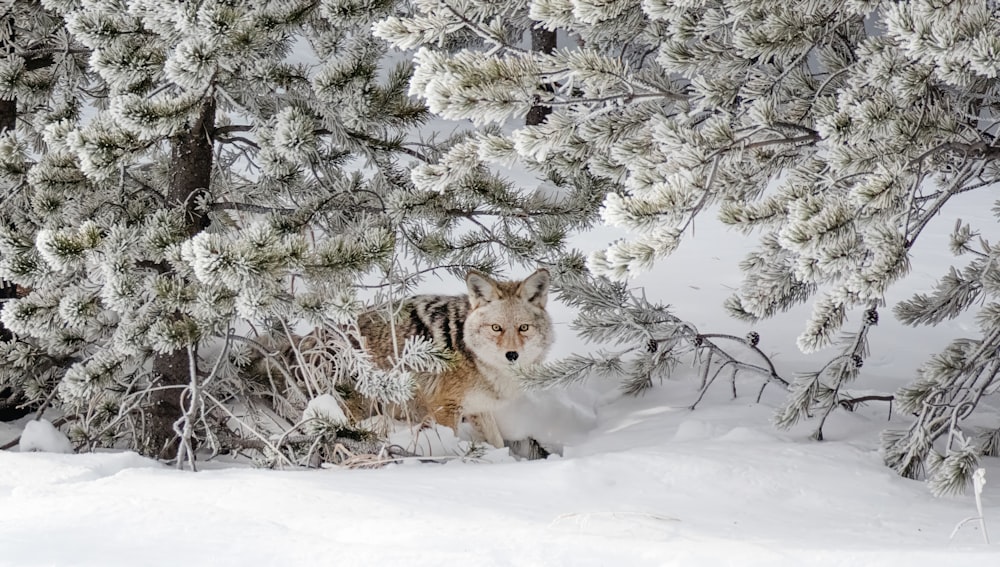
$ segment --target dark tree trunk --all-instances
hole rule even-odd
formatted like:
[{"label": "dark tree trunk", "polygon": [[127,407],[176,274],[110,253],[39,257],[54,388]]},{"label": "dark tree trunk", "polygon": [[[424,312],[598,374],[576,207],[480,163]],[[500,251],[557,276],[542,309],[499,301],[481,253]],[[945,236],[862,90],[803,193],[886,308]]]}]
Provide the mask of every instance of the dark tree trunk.
[{"label": "dark tree trunk", "polygon": [[[203,104],[201,115],[186,134],[172,140],[171,180],[166,199],[168,204],[181,208],[185,212],[189,236],[193,236],[207,228],[209,220],[206,214],[196,209],[197,197],[209,189],[213,159],[213,135],[215,115],[215,103],[210,99]],[[182,387],[190,382],[189,358],[186,348],[168,353],[155,355],[152,364],[152,372],[158,387],[165,388],[156,390],[151,394],[148,410],[149,426],[144,446],[149,455],[164,458],[173,457],[177,447],[177,440],[173,427],[174,423],[182,416],[181,397]],[[180,321],[183,317],[180,312],[166,315],[174,321]]]},{"label": "dark tree trunk", "polygon": [[8,386],[0,389],[0,421],[4,422],[17,420],[29,414],[34,410],[26,405],[26,401],[22,393]]},{"label": "dark tree trunk", "polygon": [[[22,405],[25,401],[23,394],[13,388],[8,387],[0,387],[0,421],[11,421],[22,417],[30,413],[32,409]],[[8,99],[0,99],[0,133],[16,130],[17,103],[15,98]],[[3,307],[3,300],[17,297],[17,287],[12,283],[0,280],[0,311]],[[13,334],[0,323],[0,341],[6,342],[13,339]],[[10,43],[0,47],[0,52],[8,54],[13,52],[13,32],[11,30]],[[13,15],[8,13],[6,17],[13,19]],[[13,21],[10,21],[10,29],[13,30]],[[7,26],[7,22],[0,22],[0,25]]]},{"label": "dark tree trunk", "polygon": [[[532,51],[548,54],[555,52],[557,41],[556,31],[547,30],[537,24],[531,29],[531,47]],[[538,125],[544,123],[552,110],[550,106],[538,104],[531,107],[526,117],[525,121],[526,125]],[[547,91],[551,92],[553,90],[551,85],[545,84],[541,87]]]},{"label": "dark tree trunk", "polygon": [[[16,130],[17,108],[17,100],[13,97],[9,99],[0,99],[0,133]],[[0,52],[11,55],[14,51],[13,38],[13,14],[9,13],[0,20],[0,27],[10,28],[10,35],[4,45],[0,46]],[[16,285],[0,280],[0,310],[3,306],[3,300],[17,297]],[[0,340],[9,341],[13,338],[10,331],[0,324]],[[0,392],[1,396],[8,392]],[[2,21],[9,18],[9,21]]]},{"label": "dark tree trunk", "polygon": [[[0,133],[9,130],[14,130],[16,126],[16,99],[12,98],[10,99],[0,99]],[[14,16],[12,10],[7,10],[5,14],[0,17],[0,29],[9,29],[9,34],[7,40],[0,44],[0,52],[6,57],[14,53]]]},{"label": "dark tree trunk", "polygon": [[16,100],[12,99],[13,100],[0,100],[0,133],[9,130],[14,130],[16,125]]},{"label": "dark tree trunk", "polygon": [[[14,130],[16,126],[16,99],[9,100],[0,100],[0,133]],[[4,300],[17,297],[17,289],[14,284],[6,281],[0,280],[0,310],[2,310]],[[12,333],[0,323],[0,341],[10,341],[13,337]],[[5,397],[6,390],[0,392],[0,397]],[[4,420],[3,415],[7,414],[1,414],[0,420]]]}]

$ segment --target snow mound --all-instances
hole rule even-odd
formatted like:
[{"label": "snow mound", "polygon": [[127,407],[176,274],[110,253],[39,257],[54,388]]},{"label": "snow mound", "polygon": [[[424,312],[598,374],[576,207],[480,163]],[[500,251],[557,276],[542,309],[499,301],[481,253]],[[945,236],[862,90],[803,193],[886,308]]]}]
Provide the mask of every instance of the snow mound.
[{"label": "snow mound", "polygon": [[309,401],[307,406],[303,413],[303,419],[318,419],[337,426],[347,425],[349,421],[340,404],[338,398],[330,394],[323,394]]},{"label": "snow mound", "polygon": [[499,428],[505,439],[510,440],[534,439],[546,447],[559,449],[564,446],[579,443],[597,426],[597,405],[598,399],[593,392],[587,392],[581,389],[568,389],[556,391],[529,392],[498,409],[494,412]]},{"label": "snow mound", "polygon": [[746,427],[736,427],[719,437],[719,441],[724,441],[744,443],[760,443],[773,441],[777,438],[768,432],[763,430]]},{"label": "snow mound", "polygon": [[673,440],[678,442],[689,441],[695,441],[707,439],[714,437],[717,433],[717,427],[704,421],[696,419],[688,419],[683,421],[678,425],[676,433],[674,435]]},{"label": "snow mound", "polygon": [[44,419],[40,419],[27,422],[21,435],[19,446],[20,452],[74,453],[74,447],[68,438],[48,421]]},{"label": "snow mound", "polygon": [[23,453],[0,451],[0,492],[4,488],[42,486],[93,481],[117,475],[125,470],[152,468],[162,468],[162,464],[132,452],[118,453],[98,453],[66,454],[37,452],[33,453]]}]

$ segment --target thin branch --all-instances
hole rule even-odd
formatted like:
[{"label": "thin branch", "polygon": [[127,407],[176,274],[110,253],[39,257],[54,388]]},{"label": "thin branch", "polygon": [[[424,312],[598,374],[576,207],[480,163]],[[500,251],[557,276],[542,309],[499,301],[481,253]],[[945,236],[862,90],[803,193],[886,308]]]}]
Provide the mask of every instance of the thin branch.
[{"label": "thin branch", "polygon": [[213,211],[232,210],[243,212],[262,214],[269,214],[273,213],[284,214],[293,214],[300,211],[296,209],[273,207],[259,205],[247,203],[233,202],[216,202],[208,204],[208,209]]},{"label": "thin branch", "polygon": [[[726,334],[699,334],[703,341],[708,339],[717,338],[725,339],[739,342],[760,356],[766,364],[768,368],[767,374],[769,379],[777,381],[786,388],[790,386],[789,382],[785,380],[777,373],[776,368],[768,356],[757,346],[744,338]],[[720,348],[716,346],[717,349],[721,350]],[[710,342],[709,344],[715,345]]]},{"label": "thin branch", "polygon": [[858,405],[872,401],[882,401],[890,403],[890,409],[892,403],[896,398],[892,395],[867,395],[854,398],[842,399],[837,402],[848,411],[854,411]]},{"label": "thin branch", "polygon": [[955,152],[963,154],[966,158],[981,159],[996,159],[1000,158],[1000,147],[994,146],[983,141],[969,143],[950,141],[938,145],[927,150],[910,161],[910,165],[918,164],[930,157],[936,154],[947,152]]},{"label": "thin branch", "polygon": [[257,143],[247,138],[239,136],[226,136],[228,137],[217,138],[214,140],[220,143],[225,144],[242,143],[256,149],[260,148]]},{"label": "thin branch", "polygon": [[823,441],[823,428],[827,419],[835,407],[839,405],[837,400],[840,391],[851,370],[851,365],[854,361],[858,361],[858,368],[863,360],[863,354],[868,333],[872,326],[876,325],[878,320],[877,311],[877,303],[871,301],[868,311],[863,318],[862,326],[849,349],[844,350],[840,366],[837,370],[830,402],[825,409],[816,430],[813,434],[813,438],[818,441]]},{"label": "thin branch", "polygon": [[217,126],[214,130],[214,134],[227,134],[235,132],[249,132],[253,131],[255,127],[251,125],[246,125],[234,124],[232,125]]},{"label": "thin branch", "polygon": [[539,100],[538,104],[551,107],[560,106],[567,106],[596,103],[600,104],[620,100],[626,103],[630,103],[636,100],[656,98],[662,98],[677,101],[686,101],[687,97],[683,95],[666,91],[659,91],[647,93],[628,93],[609,95],[604,97],[571,99],[561,100]]},{"label": "thin branch", "polygon": [[971,165],[966,165],[965,170],[958,174],[955,181],[944,194],[941,195],[924,214],[922,218],[918,219],[917,224],[911,231],[908,226],[903,229],[907,230],[906,241],[911,247],[922,231],[943,207],[951,197],[961,192],[962,185],[971,178],[975,177],[982,173],[986,166],[984,163],[979,163],[977,168],[974,172]]}]

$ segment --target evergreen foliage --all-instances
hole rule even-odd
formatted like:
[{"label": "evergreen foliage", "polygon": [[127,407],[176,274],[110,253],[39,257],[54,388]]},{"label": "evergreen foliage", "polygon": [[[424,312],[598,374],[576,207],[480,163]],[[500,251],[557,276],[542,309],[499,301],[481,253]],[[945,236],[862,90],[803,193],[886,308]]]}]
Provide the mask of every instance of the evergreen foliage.
[{"label": "evergreen foliage", "polygon": [[[890,286],[908,273],[911,247],[954,195],[997,184],[998,67],[1000,12],[994,4],[965,0],[944,3],[924,0],[898,2],[811,0],[777,3],[760,0],[638,1],[531,0],[517,3],[464,2],[458,5],[430,0],[415,3],[416,12],[379,21],[375,32],[402,48],[417,48],[411,91],[423,97],[434,113],[483,125],[502,123],[539,103],[553,108],[545,123],[474,137],[462,151],[446,157],[438,179],[477,162],[517,160],[531,167],[569,177],[592,176],[619,189],[607,192],[601,211],[604,222],[629,231],[629,236],[590,256],[587,265],[595,274],[622,281],[672,252],[697,215],[711,208],[730,227],[759,236],[759,247],[743,262],[744,285],[726,304],[732,314],[753,322],[807,301],[814,307],[797,344],[807,352],[838,345],[842,352],[820,371],[797,380],[776,420],[782,426],[818,413],[822,421],[845,400],[843,387],[860,374],[867,352],[866,342]],[[934,490],[946,493],[966,484],[981,445],[961,435],[962,423],[996,387],[999,320],[994,316],[995,246],[961,223],[953,237],[953,250],[973,257],[967,268],[950,270],[934,292],[897,305],[893,312],[908,324],[933,324],[978,304],[981,336],[960,339],[926,363],[918,379],[898,393],[904,410],[916,415],[912,428],[883,436],[885,463],[908,477],[929,474]],[[507,34],[526,18],[565,33],[574,44],[549,54],[529,52]],[[592,362],[577,358],[559,371],[574,375]],[[847,322],[857,317],[858,332],[842,334]],[[932,465],[934,451],[942,451],[940,463]]]},{"label": "evergreen foliage", "polygon": [[[62,194],[72,189],[80,173],[52,155],[52,175],[47,178],[36,178],[23,156],[41,149],[43,132],[47,124],[78,117],[81,111],[80,95],[84,90],[99,91],[101,85],[93,83],[83,48],[69,36],[58,17],[43,7],[39,1],[13,0],[6,3],[0,16],[0,128],[0,231],[5,242],[0,248],[28,247],[27,235],[33,234],[57,208]],[[47,396],[54,369],[66,363],[66,357],[52,352],[46,353],[34,344],[12,343],[10,330],[0,324],[0,350],[4,355],[0,372],[0,419],[18,418],[36,409]],[[38,257],[29,254],[5,262],[10,270],[26,273],[34,270]],[[24,294],[25,289],[4,278],[0,294],[4,301]],[[37,182],[37,193],[27,190],[28,179]]]},{"label": "evergreen foliage", "polygon": [[[568,231],[592,223],[604,188],[600,183],[553,178],[540,190],[518,188],[477,163],[462,160],[471,138],[463,132],[445,141],[418,141],[413,130],[427,119],[426,108],[406,93],[413,66],[387,57],[387,44],[368,33],[373,22],[396,12],[394,0],[253,1],[45,0],[18,11],[19,26],[61,48],[45,81],[19,71],[17,57],[0,68],[4,97],[13,92],[26,119],[0,143],[5,199],[0,207],[0,274],[31,292],[8,304],[1,317],[17,338],[0,346],[4,360],[0,384],[17,384],[37,403],[52,403],[67,415],[76,445],[129,447],[153,455],[189,460],[195,449],[257,449],[265,462],[314,462],[319,454],[329,457],[347,432],[336,422],[321,426],[326,413],[304,413],[312,400],[331,395],[349,408],[358,391],[373,400],[400,402],[412,393],[410,373],[441,364],[432,348],[418,341],[404,344],[399,371],[379,372],[369,358],[352,346],[355,315],[369,304],[391,304],[409,293],[422,275],[442,268],[462,275],[470,267],[494,273],[507,263],[560,265]],[[305,343],[299,335],[318,327]]]}]

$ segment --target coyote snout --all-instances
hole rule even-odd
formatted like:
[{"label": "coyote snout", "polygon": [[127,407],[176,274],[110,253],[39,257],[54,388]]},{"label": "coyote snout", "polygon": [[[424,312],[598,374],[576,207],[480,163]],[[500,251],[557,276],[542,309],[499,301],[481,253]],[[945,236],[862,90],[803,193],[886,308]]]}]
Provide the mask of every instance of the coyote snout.
[{"label": "coyote snout", "polygon": [[552,323],[546,310],[549,282],[549,271],[540,269],[522,281],[497,281],[477,271],[468,272],[466,279],[468,295],[420,295],[406,299],[395,322],[391,323],[373,312],[359,318],[361,332],[366,340],[366,348],[381,365],[389,366],[394,355],[393,345],[401,344],[409,336],[422,336],[452,355],[453,361],[443,373],[418,377],[419,390],[416,397],[416,409],[432,416],[439,423],[456,430],[462,416],[466,416],[490,444],[503,447],[503,441],[491,411],[514,398],[522,391],[515,368],[541,361],[553,342]]}]

